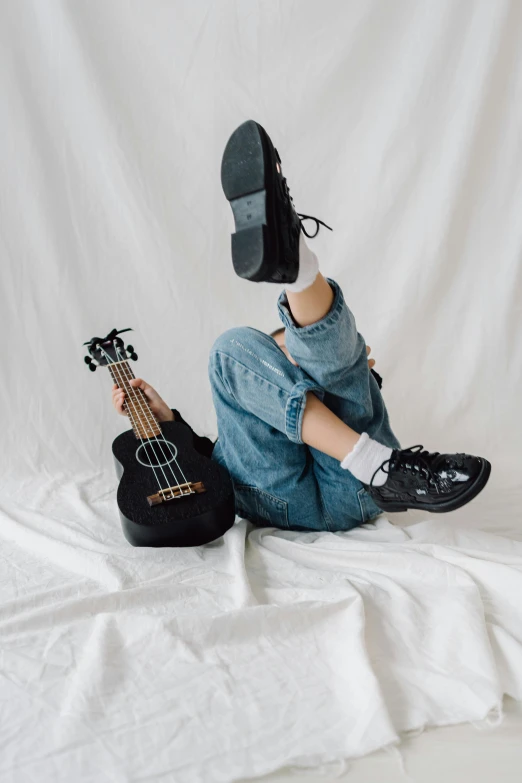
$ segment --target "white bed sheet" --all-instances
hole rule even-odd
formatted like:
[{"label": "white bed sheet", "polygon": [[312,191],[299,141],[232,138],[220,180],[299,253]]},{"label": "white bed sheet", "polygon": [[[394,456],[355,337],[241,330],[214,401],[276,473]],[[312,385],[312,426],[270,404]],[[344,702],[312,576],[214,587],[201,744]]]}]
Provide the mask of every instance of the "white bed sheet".
[{"label": "white bed sheet", "polygon": [[0,531],[2,570],[0,600],[2,781],[142,781],[189,783],[249,779],[289,766],[335,764],[399,744],[405,733],[466,722],[502,723],[504,693],[520,701],[522,688],[522,530],[513,517],[511,535],[477,529],[472,511],[396,526],[384,518],[346,534],[282,532],[272,528],[255,528],[240,520],[221,540],[207,547],[188,549],[135,549],[126,544],[114,512],[114,487],[101,477],[79,483],[42,481],[29,508],[14,494],[2,502]]}]

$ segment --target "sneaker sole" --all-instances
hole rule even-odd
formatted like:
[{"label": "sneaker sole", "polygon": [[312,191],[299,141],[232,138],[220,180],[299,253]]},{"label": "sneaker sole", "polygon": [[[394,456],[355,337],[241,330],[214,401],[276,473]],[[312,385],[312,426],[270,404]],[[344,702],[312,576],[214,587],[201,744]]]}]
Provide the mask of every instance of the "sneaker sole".
[{"label": "sneaker sole", "polygon": [[433,513],[447,513],[461,508],[475,498],[487,484],[491,473],[491,464],[483,458],[481,470],[474,483],[461,495],[444,503],[434,504],[424,503],[408,506],[393,503],[387,504],[383,504],[379,506],[383,511],[396,512],[400,512],[410,510],[424,510]]},{"label": "sneaker sole", "polygon": [[221,164],[221,180],[223,191],[232,208],[235,224],[235,232],[232,236],[232,259],[235,272],[240,277],[253,281],[262,281],[269,278],[277,268],[279,250],[277,238],[276,219],[272,202],[273,176],[277,160],[272,143],[264,129],[253,120],[249,120],[238,127],[231,136],[226,145]]}]

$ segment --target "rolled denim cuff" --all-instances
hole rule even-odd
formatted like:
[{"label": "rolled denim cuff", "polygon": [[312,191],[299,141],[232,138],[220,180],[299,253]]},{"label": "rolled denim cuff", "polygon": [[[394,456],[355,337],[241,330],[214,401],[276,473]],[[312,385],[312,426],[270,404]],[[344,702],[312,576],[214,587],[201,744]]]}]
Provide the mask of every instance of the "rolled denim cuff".
[{"label": "rolled denim cuff", "polygon": [[297,326],[294,320],[289,307],[285,289],[282,291],[278,299],[277,305],[280,318],[286,328],[292,331],[297,331],[301,334],[313,334],[327,329],[339,319],[345,305],[343,293],[339,285],[332,279],[326,278],[334,293],[334,299],[329,311],[323,318],[316,322],[307,326]]},{"label": "rolled denim cuff", "polygon": [[306,405],[306,394],[311,391],[322,401],[324,396],[324,390],[311,379],[300,381],[294,385],[287,400],[285,412],[285,429],[287,437],[293,442],[298,444],[302,444],[302,420]]}]

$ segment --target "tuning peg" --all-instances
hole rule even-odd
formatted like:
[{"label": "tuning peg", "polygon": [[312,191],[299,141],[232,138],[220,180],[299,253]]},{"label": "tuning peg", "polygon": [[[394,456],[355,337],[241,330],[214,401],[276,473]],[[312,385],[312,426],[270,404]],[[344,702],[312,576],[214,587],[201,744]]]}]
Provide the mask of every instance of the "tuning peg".
[{"label": "tuning peg", "polygon": [[135,361],[136,360],[138,359],[138,355],[134,352],[133,352],[130,354],[130,358]]},{"label": "tuning peg", "polygon": [[98,366],[93,360],[90,356],[84,356],[84,361],[92,372],[94,372]]},{"label": "tuning peg", "polygon": [[129,353],[133,353],[134,352],[134,348],[133,346],[129,344],[126,349]]}]

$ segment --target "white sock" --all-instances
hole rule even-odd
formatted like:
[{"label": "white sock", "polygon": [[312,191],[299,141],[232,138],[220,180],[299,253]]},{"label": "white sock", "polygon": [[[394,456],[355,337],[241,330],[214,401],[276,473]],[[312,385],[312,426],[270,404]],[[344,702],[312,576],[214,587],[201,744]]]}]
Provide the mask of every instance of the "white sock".
[{"label": "white sock", "polygon": [[302,291],[309,287],[314,281],[319,271],[319,264],[316,256],[306,243],[303,233],[301,231],[299,246],[299,269],[298,276],[294,282],[285,285],[285,289],[293,293],[297,293]]},{"label": "white sock", "polygon": [[357,479],[366,484],[370,484],[373,476],[372,486],[382,486],[386,481],[388,477],[388,473],[381,470],[378,470],[383,463],[391,457],[392,449],[383,445],[369,437],[368,433],[363,433],[360,437],[352,451],[344,458],[340,464],[342,468],[350,471]]}]

